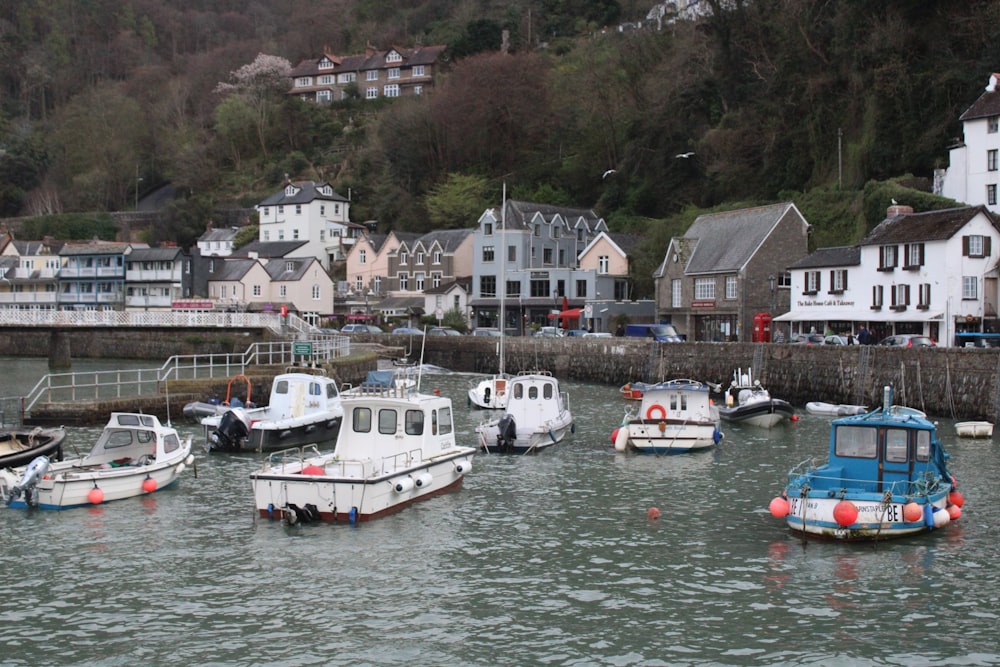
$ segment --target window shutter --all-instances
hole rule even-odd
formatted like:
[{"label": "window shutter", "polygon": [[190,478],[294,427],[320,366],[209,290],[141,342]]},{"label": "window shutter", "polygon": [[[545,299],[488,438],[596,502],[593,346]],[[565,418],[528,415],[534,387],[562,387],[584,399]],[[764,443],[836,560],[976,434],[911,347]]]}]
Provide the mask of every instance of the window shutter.
[{"label": "window shutter", "polygon": [[919,243],[919,266],[923,266],[925,262],[925,257],[924,253],[925,251],[925,247],[923,243]]},{"label": "window shutter", "polygon": [[987,257],[991,255],[991,240],[992,240],[990,236],[984,236],[983,241],[983,254]]},{"label": "window shutter", "polygon": [[904,290],[904,300],[902,305],[906,305],[907,306],[911,304],[910,297],[910,286],[911,285],[907,284],[903,286]]},{"label": "window shutter", "polygon": [[969,236],[962,236],[962,256],[969,256]]},{"label": "window shutter", "polygon": [[842,278],[843,282],[842,286],[845,291],[848,289],[848,275],[849,275],[847,270],[842,270]]}]

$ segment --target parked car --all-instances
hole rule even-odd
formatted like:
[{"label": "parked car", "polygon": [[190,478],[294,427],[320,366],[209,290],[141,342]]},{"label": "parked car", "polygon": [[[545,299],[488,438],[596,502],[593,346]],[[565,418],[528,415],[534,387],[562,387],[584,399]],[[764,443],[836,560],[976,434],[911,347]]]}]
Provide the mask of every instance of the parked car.
[{"label": "parked car", "polygon": [[830,335],[824,337],[824,345],[851,345],[858,344],[857,338],[852,335],[847,336],[837,335]]},{"label": "parked car", "polygon": [[562,337],[563,333],[562,329],[552,326],[541,326],[534,334],[535,337]]},{"label": "parked car", "polygon": [[588,332],[583,334],[583,338],[593,338],[597,337],[606,338],[610,338],[614,336],[609,332]]},{"label": "parked car", "polygon": [[446,327],[434,327],[427,331],[427,335],[434,336],[461,336],[462,334],[458,331],[454,329]]},{"label": "parked car", "polygon": [[820,345],[825,344],[825,337],[821,334],[792,334],[788,340],[789,344]]},{"label": "parked car", "polygon": [[360,324],[346,324],[341,329],[341,333],[346,334],[372,334],[383,333],[383,330],[379,327],[374,325]]},{"label": "parked car", "polygon": [[395,329],[390,332],[395,335],[422,335],[425,333],[421,329],[413,327],[399,327]]},{"label": "parked car", "polygon": [[486,337],[500,337],[501,333],[498,328],[484,327],[478,327],[471,332],[471,336]]},{"label": "parked car", "polygon": [[318,330],[321,332],[319,333],[326,334],[337,334],[341,332],[338,329],[334,328],[322,328]]},{"label": "parked car", "polygon": [[884,346],[909,347],[930,347],[937,345],[929,336],[914,334],[896,334],[882,339],[877,345]]},{"label": "parked car", "polygon": [[564,335],[571,337],[581,337],[590,332],[584,329],[572,329],[566,331]]}]

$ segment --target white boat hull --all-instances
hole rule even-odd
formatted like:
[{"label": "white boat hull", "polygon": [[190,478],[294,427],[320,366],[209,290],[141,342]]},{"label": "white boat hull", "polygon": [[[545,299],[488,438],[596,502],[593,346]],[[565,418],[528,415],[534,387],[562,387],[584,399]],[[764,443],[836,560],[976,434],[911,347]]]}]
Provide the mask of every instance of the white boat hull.
[{"label": "white boat hull", "polygon": [[[786,518],[787,524],[792,531],[814,537],[848,541],[854,540],[865,541],[876,539],[887,539],[922,533],[935,528],[934,521],[927,522],[926,509],[920,521],[906,522],[903,515],[904,502],[891,502],[883,505],[881,494],[866,494],[860,497],[849,493],[844,499],[853,503],[858,511],[857,520],[849,527],[840,526],[834,516],[834,509],[842,499],[838,496],[831,498],[824,493],[822,497],[811,493],[807,498],[789,497],[789,512]],[[933,502],[929,504],[938,510],[933,515],[943,512],[947,518],[948,493],[940,492],[932,496]],[[923,510],[926,503],[918,502]],[[944,525],[951,520],[942,518]]]},{"label": "white boat hull", "polygon": [[468,390],[468,398],[470,405],[485,409],[507,409],[507,384],[509,380],[507,376],[494,376],[480,381]]},{"label": "white boat hull", "polygon": [[[251,474],[251,479],[256,507],[260,517],[285,520],[292,523],[304,520],[351,523],[371,520],[399,510],[415,502],[459,488],[471,465],[474,449],[466,447],[444,456],[409,467],[391,468],[392,461],[342,461],[329,454]],[[302,474],[310,466],[323,471],[313,470],[316,474]]]},{"label": "white boat hull", "polygon": [[680,453],[700,450],[715,446],[722,436],[715,422],[694,423],[672,423],[664,421],[646,420],[635,420],[624,426],[628,434],[627,445],[640,453]]},{"label": "white boat hull", "polygon": [[806,410],[811,414],[834,416],[847,416],[865,414],[868,410],[867,406],[846,404],[835,404],[824,402],[815,401],[806,403]]},{"label": "white boat hull", "polygon": [[959,437],[974,438],[991,438],[993,434],[993,424],[986,421],[967,421],[963,422],[959,422],[955,424],[956,432]]}]

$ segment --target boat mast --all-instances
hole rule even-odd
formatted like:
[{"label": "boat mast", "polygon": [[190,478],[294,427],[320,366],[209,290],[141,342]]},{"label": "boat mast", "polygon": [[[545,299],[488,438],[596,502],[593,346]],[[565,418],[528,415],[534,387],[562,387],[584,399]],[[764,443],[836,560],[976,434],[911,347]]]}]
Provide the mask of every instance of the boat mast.
[{"label": "boat mast", "polygon": [[498,360],[498,370],[500,375],[505,374],[505,339],[506,327],[505,312],[506,290],[505,272],[506,260],[506,244],[505,240],[506,228],[505,218],[506,206],[506,185],[504,181],[502,192],[501,225],[501,246],[499,254],[500,260],[500,278],[497,293],[500,298],[499,311],[499,321],[500,335]]}]

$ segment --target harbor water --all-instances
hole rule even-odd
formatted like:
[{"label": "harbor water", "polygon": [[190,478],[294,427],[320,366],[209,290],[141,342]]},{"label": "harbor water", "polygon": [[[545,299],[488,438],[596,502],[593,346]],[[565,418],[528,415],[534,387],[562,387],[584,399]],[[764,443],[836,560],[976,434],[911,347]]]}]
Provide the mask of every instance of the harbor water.
[{"label": "harbor water", "polygon": [[[615,452],[609,438],[626,408],[616,387],[568,383],[577,432],[571,439],[531,456],[479,454],[462,489],[358,526],[317,524],[291,526],[255,518],[248,474],[262,463],[260,456],[197,453],[197,464],[172,487],[142,498],[63,512],[0,509],[4,596],[0,611],[0,665],[614,665],[1000,665],[996,630],[1000,608],[1000,465],[993,440],[959,440],[950,420],[940,419],[940,430],[966,501],[962,518],[934,534],[876,544],[803,543],[766,510],[794,464],[826,453],[830,419],[799,412],[800,420],[771,430],[725,425],[725,438],[712,450],[689,455],[643,456]],[[423,391],[439,390],[454,401],[460,441],[475,445],[474,426],[487,414],[467,407],[466,392],[475,375],[432,374],[422,377]],[[43,361],[0,359],[8,391],[29,389],[46,369]],[[67,449],[88,449],[100,428],[70,428]],[[173,424],[183,433],[202,434],[197,426],[182,420],[179,407]],[[650,507],[660,509],[660,519],[646,518]]]}]

